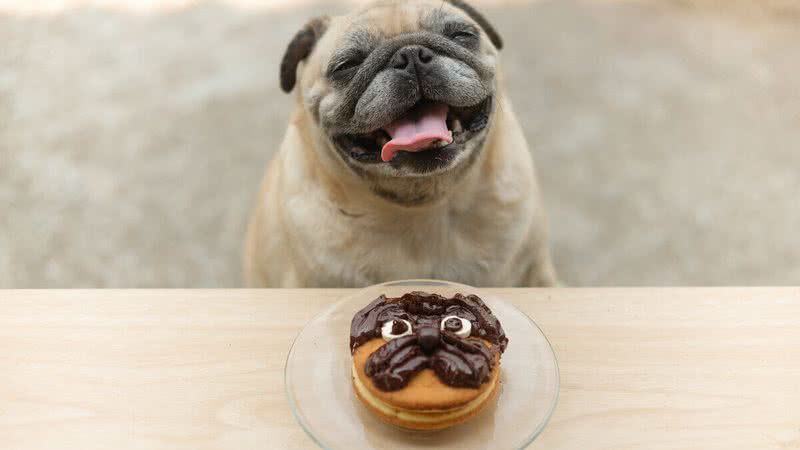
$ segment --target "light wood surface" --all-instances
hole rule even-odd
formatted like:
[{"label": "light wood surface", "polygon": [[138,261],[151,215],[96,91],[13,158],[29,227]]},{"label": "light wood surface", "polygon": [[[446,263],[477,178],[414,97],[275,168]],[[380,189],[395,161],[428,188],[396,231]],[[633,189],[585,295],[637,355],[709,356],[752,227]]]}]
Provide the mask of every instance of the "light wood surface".
[{"label": "light wood surface", "polygon": [[[0,449],[224,449],[315,448],[291,415],[283,391],[283,366],[290,344],[305,322],[345,292],[332,290],[241,290],[171,291],[0,291]],[[493,289],[537,321],[556,349],[561,369],[561,398],[553,421],[531,448],[590,450],[728,449],[800,449],[800,288],[718,289]]]}]

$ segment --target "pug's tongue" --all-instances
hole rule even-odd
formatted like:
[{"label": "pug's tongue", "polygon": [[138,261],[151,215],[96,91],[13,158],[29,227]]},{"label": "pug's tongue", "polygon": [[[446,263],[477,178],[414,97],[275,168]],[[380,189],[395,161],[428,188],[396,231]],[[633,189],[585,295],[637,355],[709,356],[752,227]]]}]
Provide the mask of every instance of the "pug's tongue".
[{"label": "pug's tongue", "polygon": [[381,157],[384,162],[390,162],[399,151],[417,152],[429,149],[433,143],[440,140],[449,143],[453,142],[452,133],[449,132],[446,122],[448,106],[442,103],[426,103],[416,107],[385,127],[384,129],[392,139],[382,147]]}]

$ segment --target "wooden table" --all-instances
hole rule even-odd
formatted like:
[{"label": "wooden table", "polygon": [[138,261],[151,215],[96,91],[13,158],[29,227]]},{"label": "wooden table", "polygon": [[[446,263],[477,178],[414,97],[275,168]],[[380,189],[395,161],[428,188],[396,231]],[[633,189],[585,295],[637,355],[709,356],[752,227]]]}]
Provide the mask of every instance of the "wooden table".
[{"label": "wooden table", "polygon": [[[155,291],[0,291],[0,449],[201,449],[314,448],[292,417],[283,391],[283,366],[290,344],[305,322],[345,292],[332,290],[237,290],[197,291],[163,290]],[[649,449],[800,449],[800,288],[715,289],[505,289],[493,290],[518,306],[538,322],[553,344],[560,361],[562,391],[555,416],[532,449]]]}]

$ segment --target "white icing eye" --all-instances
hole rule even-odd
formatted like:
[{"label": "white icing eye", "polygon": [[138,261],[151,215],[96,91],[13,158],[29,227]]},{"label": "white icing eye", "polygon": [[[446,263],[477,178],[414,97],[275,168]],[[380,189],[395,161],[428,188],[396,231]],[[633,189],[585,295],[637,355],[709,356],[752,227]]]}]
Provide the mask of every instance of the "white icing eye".
[{"label": "white icing eye", "polygon": [[470,336],[472,326],[470,321],[457,316],[447,316],[440,322],[440,330],[453,332],[457,336],[463,338]]},{"label": "white icing eye", "polygon": [[382,326],[381,329],[382,338],[387,341],[409,335],[412,333],[412,327],[410,322],[403,319],[387,320]]}]

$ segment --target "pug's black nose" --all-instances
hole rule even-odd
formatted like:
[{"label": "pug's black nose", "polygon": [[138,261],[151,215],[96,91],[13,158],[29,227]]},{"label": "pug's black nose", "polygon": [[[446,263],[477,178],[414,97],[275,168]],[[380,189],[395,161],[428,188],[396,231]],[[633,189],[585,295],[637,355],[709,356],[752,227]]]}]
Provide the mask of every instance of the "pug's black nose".
[{"label": "pug's black nose", "polygon": [[421,46],[414,45],[404,47],[397,51],[390,62],[390,66],[396,69],[403,70],[412,73],[430,63],[434,57],[434,53],[428,48]]},{"label": "pug's black nose", "polygon": [[417,340],[418,344],[426,354],[430,354],[439,347],[441,340],[440,331],[438,327],[432,326],[425,326],[417,330]]}]

